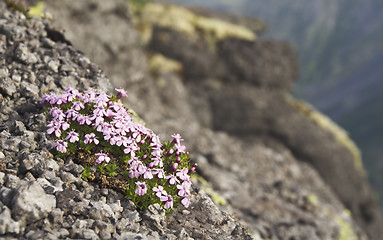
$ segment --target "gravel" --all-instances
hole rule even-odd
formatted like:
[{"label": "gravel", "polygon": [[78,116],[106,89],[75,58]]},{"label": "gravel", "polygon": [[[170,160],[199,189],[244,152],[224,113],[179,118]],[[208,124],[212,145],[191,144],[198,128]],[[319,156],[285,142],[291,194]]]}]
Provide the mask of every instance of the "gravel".
[{"label": "gravel", "polygon": [[[52,140],[45,132],[46,118],[38,100],[47,92],[63,92],[65,87],[76,87],[81,90],[93,88],[109,93],[113,90],[111,84],[100,68],[81,53],[66,43],[48,38],[47,29],[51,29],[51,23],[45,19],[28,19],[21,13],[8,11],[3,0],[0,5],[0,216],[0,239],[7,239],[196,239],[201,237],[208,239],[250,239],[250,236],[242,225],[222,212],[208,196],[196,189],[193,194],[193,201],[189,209],[202,209],[201,204],[206,211],[196,211],[192,214],[184,215],[181,209],[176,209],[167,217],[154,206],[144,212],[139,212],[131,201],[125,198],[123,194],[83,181],[81,175],[84,168],[68,159],[55,158],[50,152]],[[189,223],[188,228],[182,224],[170,223],[168,219],[179,218]],[[232,236],[231,231],[236,228],[241,229],[239,235]],[[215,217],[211,222],[206,214],[210,214]]]}]

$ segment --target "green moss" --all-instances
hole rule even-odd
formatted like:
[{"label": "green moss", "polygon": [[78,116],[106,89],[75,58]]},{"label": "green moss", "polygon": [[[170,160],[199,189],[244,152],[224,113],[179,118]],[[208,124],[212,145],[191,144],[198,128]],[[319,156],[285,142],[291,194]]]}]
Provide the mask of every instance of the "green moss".
[{"label": "green moss", "polygon": [[211,197],[214,202],[215,203],[219,205],[225,205],[227,204],[226,199],[221,196],[211,188],[207,187],[203,187],[202,190],[203,190]]},{"label": "green moss", "polygon": [[157,74],[161,72],[164,73],[181,72],[182,70],[182,64],[176,60],[170,59],[161,54],[154,54],[149,58],[149,63],[150,69],[152,73]]},{"label": "green moss", "polygon": [[308,202],[312,204],[312,205],[316,207],[319,206],[320,202],[318,198],[315,194],[310,194],[306,197]]},{"label": "green moss", "polygon": [[133,13],[136,15],[140,15],[145,6],[149,1],[150,0],[128,0],[128,2],[131,8]]},{"label": "green moss", "polygon": [[335,221],[338,225],[340,229],[338,237],[338,240],[358,240],[358,238],[356,234],[354,232],[352,228],[349,223],[339,216],[338,215],[335,219]]},{"label": "green moss", "polygon": [[150,42],[153,25],[157,25],[170,28],[188,35],[192,37],[202,37],[211,44],[213,44],[217,41],[227,37],[235,37],[252,41],[256,40],[256,34],[249,29],[243,26],[231,23],[218,19],[204,17],[196,14],[186,8],[170,4],[161,4],[149,2],[141,6],[139,14],[135,14],[135,6],[130,3],[131,9],[133,9],[133,21],[142,34],[144,42]]},{"label": "green moss", "polygon": [[50,19],[52,19],[52,15],[48,12],[44,12],[45,6],[45,2],[43,1],[38,1],[35,5],[28,8],[23,4],[23,1],[19,0],[5,0],[6,5],[12,10],[21,12],[22,13],[29,18],[34,17],[42,17]]},{"label": "green moss", "polygon": [[31,6],[29,9],[28,15],[32,17],[43,17],[44,15],[44,11],[45,3],[41,1],[37,2],[35,6]]},{"label": "green moss", "polygon": [[329,118],[318,111],[313,107],[307,103],[302,101],[297,100],[290,96],[287,96],[287,102],[298,110],[298,112],[307,117],[317,124],[319,126],[332,134],[335,140],[349,151],[353,158],[354,167],[359,174],[364,177],[366,174],[363,165],[360,151],[354,142],[350,138],[345,130],[340,127]]},{"label": "green moss", "polygon": [[213,202],[219,205],[226,205],[227,203],[226,199],[225,198],[221,196],[210,187],[209,187],[208,183],[204,178],[197,174],[193,174],[191,177],[191,179],[197,181],[201,183],[202,185],[201,189],[204,191],[212,198]]},{"label": "green moss", "polygon": [[145,125],[145,121],[133,110],[132,109],[128,109],[128,113],[131,115],[133,122],[140,123],[144,125]]}]

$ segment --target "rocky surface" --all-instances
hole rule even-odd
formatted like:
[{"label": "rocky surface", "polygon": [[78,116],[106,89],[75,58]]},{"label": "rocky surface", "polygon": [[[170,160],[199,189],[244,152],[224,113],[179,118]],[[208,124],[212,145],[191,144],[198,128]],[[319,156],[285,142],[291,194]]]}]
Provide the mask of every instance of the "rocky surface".
[{"label": "rocky surface", "polygon": [[[290,90],[297,72],[294,53],[287,45],[269,40],[242,43],[240,39],[231,38],[218,43],[214,53],[201,38],[188,39],[171,29],[157,27],[149,44],[145,47],[140,40],[140,33],[133,27],[132,19],[125,1],[65,1],[47,1],[47,8],[54,16],[54,26],[47,20],[27,19],[20,13],[7,11],[0,1],[0,91],[2,100],[0,114],[0,196],[1,212],[0,237],[11,239],[181,239],[367,239],[366,230],[373,240],[376,233],[367,228],[361,229],[354,220],[355,214],[352,208],[352,215],[311,165],[297,160],[297,156],[310,163],[310,155],[296,155],[299,145],[287,145],[273,128],[286,122],[285,115],[270,106],[286,106],[284,95]],[[198,173],[208,181],[196,180],[191,207],[187,209],[180,208],[165,217],[155,205],[145,212],[138,212],[134,205],[120,193],[83,181],[80,177],[83,168],[69,159],[57,159],[49,152],[52,143],[45,133],[46,118],[38,102],[45,92],[61,92],[68,85],[82,90],[92,87],[108,92],[113,86],[125,88],[129,94],[128,103],[146,122],[147,126],[164,136],[177,131],[183,135],[195,161],[199,164]],[[157,72],[152,77],[149,66],[150,56],[155,51],[182,62],[183,72]],[[290,122],[304,118],[292,109],[287,115]],[[170,36],[175,46],[169,54],[163,50],[169,43],[166,36]],[[331,139],[330,135],[322,134],[322,146]],[[230,45],[244,48],[237,55]],[[297,135],[293,127],[284,137]],[[65,40],[59,33],[55,29],[65,29]],[[112,85],[102,71],[93,61],[100,65],[106,72]],[[346,170],[353,167],[348,162],[342,165]],[[248,71],[249,63],[254,63],[257,67]],[[306,123],[309,128],[318,129],[316,125]],[[83,50],[88,58],[75,49]],[[376,218],[370,222],[376,226]],[[310,148],[310,144],[300,148]],[[252,59],[253,54],[260,58]],[[210,65],[201,64],[197,60]]]},{"label": "rocky surface", "polygon": [[1,77],[0,138],[0,238],[5,239],[203,239],[251,239],[244,227],[227,214],[221,211],[203,191],[196,189],[189,210],[177,209],[167,218],[155,204],[144,212],[138,212],[135,206],[121,194],[110,189],[104,189],[84,181],[80,177],[84,167],[75,163],[70,159],[56,159],[49,151],[52,143],[45,133],[46,118],[43,110],[38,103],[40,98],[47,92],[58,92],[69,86],[81,89],[95,88],[108,92],[112,87],[101,69],[72,47],[63,42],[50,40],[46,29],[50,27],[49,22],[38,19],[28,19],[22,14],[6,10],[4,3],[0,2]]}]

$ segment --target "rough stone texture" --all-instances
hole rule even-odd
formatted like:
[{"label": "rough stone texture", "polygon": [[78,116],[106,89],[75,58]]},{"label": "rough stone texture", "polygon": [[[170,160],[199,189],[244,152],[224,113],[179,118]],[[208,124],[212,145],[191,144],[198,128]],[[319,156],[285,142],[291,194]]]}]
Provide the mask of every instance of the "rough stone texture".
[{"label": "rough stone texture", "polygon": [[[284,121],[266,109],[284,102],[283,96],[291,87],[296,71],[290,48],[273,41],[261,41],[242,45],[240,40],[229,39],[218,45],[217,52],[224,55],[236,53],[229,47],[241,45],[241,53],[231,59],[223,59],[206,50],[202,39],[190,40],[170,29],[158,29],[167,34],[176,34],[168,46],[183,46],[171,49],[182,58],[184,69],[193,68],[181,76],[175,73],[166,73],[151,78],[144,47],[140,42],[140,36],[131,23],[126,1],[77,1],[73,0],[47,1],[47,8],[54,16],[55,28],[47,20],[27,19],[19,13],[7,12],[0,1],[0,80],[16,87],[9,92],[0,87],[0,170],[0,204],[4,225],[0,225],[0,238],[57,239],[298,239],[338,239],[342,234],[349,233],[349,238],[368,239],[333,192],[310,165],[297,161],[295,151],[270,130],[279,121]],[[46,92],[62,92],[68,85],[83,90],[93,87],[108,92],[112,87],[100,68],[93,61],[102,66],[114,86],[125,88],[129,93],[128,104],[147,122],[147,126],[165,138],[174,132],[181,133],[194,159],[200,166],[198,171],[209,183],[195,182],[191,205],[187,210],[181,207],[166,216],[154,205],[145,212],[138,212],[134,205],[120,193],[85,182],[78,176],[83,168],[69,159],[54,159],[49,152],[53,141],[44,132],[46,120],[38,101]],[[56,200],[56,205],[47,215],[42,213],[40,220],[33,222],[20,221],[16,216],[10,200],[23,193],[17,191],[32,183],[40,185],[46,196]],[[247,51],[259,57],[258,69],[269,64],[282,64],[281,69],[289,72],[286,79],[277,66],[267,66],[271,73],[250,71],[238,77],[233,74],[246,68],[248,62],[256,62]],[[199,69],[205,65],[193,61],[201,57],[216,61],[209,68]],[[226,199],[226,204],[218,208],[209,196],[215,200]],[[244,56],[248,60],[228,68],[240,58]],[[65,29],[65,37],[59,32],[54,28]],[[222,118],[234,125],[223,124]],[[276,57],[286,51],[288,56]],[[369,231],[373,239],[377,232]],[[243,86],[235,86],[237,79]],[[165,41],[156,46],[167,46]],[[248,132],[243,129],[242,125],[250,128]],[[291,119],[300,115],[291,113]],[[151,46],[158,37],[153,36]],[[308,155],[301,160],[310,161]],[[328,136],[324,136],[323,141],[329,141]],[[234,72],[225,77],[228,70]],[[85,52],[85,56],[75,49]],[[349,165],[340,165],[347,169]],[[376,225],[376,218],[371,223]]]},{"label": "rough stone texture", "polygon": [[28,224],[41,219],[47,216],[49,212],[51,212],[56,205],[56,200],[54,196],[46,194],[44,190],[38,182],[30,182],[26,184],[20,184],[20,187],[14,186],[13,188],[17,187],[15,190],[15,194],[11,202],[11,206],[12,210],[13,218],[19,221],[24,221]]},{"label": "rough stone texture", "polygon": [[[47,92],[61,92],[68,86],[77,87],[81,90],[93,88],[108,92],[113,88],[100,68],[62,39],[53,38],[51,25],[47,20],[35,19],[28,19],[18,12],[11,12],[6,9],[3,1],[0,1],[0,43],[3,48],[0,57],[1,81],[15,85],[14,89],[6,90],[7,85],[1,85],[0,92],[0,216],[0,239],[178,239],[195,234],[195,229],[184,229],[179,225],[168,226],[168,217],[157,211],[138,212],[133,204],[120,193],[85,182],[80,178],[83,168],[69,159],[56,159],[49,151],[52,146],[52,139],[45,134],[46,118],[38,101]],[[197,199],[204,198],[207,204],[203,209],[217,216],[216,222],[206,223],[201,221],[203,213],[198,211],[193,215],[186,215],[178,208],[170,215],[184,221],[195,223],[196,228],[202,231],[202,224],[208,231],[196,233],[211,240],[216,236],[222,236],[226,239],[250,238],[249,234],[239,222],[227,217],[204,193],[196,189],[192,197]],[[228,229],[221,229],[221,225],[215,223],[225,221],[231,226],[241,231],[233,237]],[[200,207],[197,200],[191,204],[191,208]]]},{"label": "rough stone texture", "polygon": [[246,82],[265,89],[281,89],[285,91],[291,90],[294,81],[297,77],[298,72],[297,59],[295,52],[289,44],[272,40],[268,40],[260,39],[254,42],[232,38],[228,38],[218,43],[217,48],[217,54],[225,63],[226,72],[225,73],[224,78],[230,79],[235,82]]}]

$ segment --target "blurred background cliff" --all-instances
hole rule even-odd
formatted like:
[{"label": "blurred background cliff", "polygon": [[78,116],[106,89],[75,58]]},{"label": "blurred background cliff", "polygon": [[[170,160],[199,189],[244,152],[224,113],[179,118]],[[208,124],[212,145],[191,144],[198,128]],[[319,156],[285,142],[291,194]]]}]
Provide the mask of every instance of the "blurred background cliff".
[{"label": "blurred background cliff", "polygon": [[271,0],[267,1],[255,0],[228,1],[222,0],[204,1],[200,0],[175,0],[175,2],[201,6],[218,11],[241,14],[247,16],[258,17],[265,21],[267,26],[262,36],[287,41],[293,45],[299,56],[300,77],[294,87],[293,93],[295,97],[306,100],[345,129],[361,150],[365,167],[367,169],[370,182],[383,199],[383,113],[382,109],[383,91],[383,2],[371,0],[364,1],[324,0],[305,1],[301,0],[287,1]]}]

